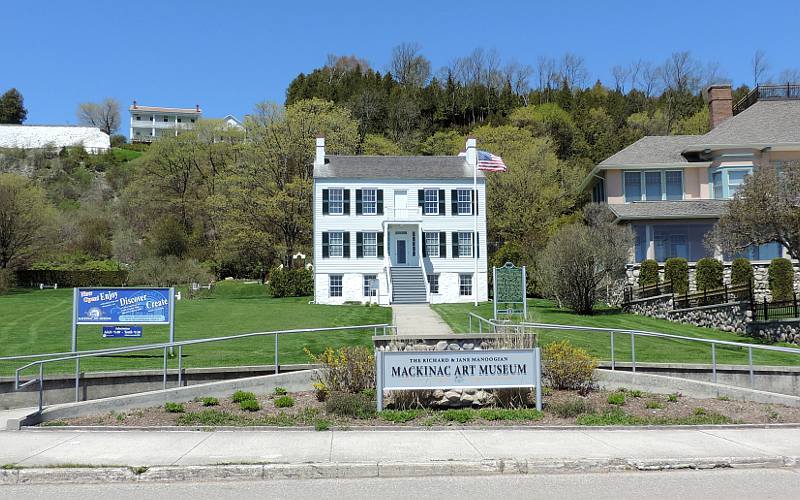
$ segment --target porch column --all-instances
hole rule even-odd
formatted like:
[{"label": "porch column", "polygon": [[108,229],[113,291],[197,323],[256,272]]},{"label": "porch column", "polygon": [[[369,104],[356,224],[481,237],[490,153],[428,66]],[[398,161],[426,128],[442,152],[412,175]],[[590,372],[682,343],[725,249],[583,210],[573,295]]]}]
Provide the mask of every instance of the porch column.
[{"label": "porch column", "polygon": [[645,226],[646,230],[646,241],[647,245],[646,256],[647,259],[655,259],[655,246],[653,236],[653,228],[651,224],[648,224]]}]

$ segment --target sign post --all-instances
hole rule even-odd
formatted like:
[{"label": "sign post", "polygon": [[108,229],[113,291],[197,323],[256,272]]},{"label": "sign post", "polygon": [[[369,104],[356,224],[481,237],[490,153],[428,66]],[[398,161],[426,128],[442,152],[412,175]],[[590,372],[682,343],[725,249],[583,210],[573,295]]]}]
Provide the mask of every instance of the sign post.
[{"label": "sign post", "polygon": [[375,351],[376,367],[376,404],[378,412],[383,409],[383,390],[482,389],[535,388],[536,410],[542,410],[541,391],[541,360],[539,347],[530,349],[514,349],[471,351]]}]

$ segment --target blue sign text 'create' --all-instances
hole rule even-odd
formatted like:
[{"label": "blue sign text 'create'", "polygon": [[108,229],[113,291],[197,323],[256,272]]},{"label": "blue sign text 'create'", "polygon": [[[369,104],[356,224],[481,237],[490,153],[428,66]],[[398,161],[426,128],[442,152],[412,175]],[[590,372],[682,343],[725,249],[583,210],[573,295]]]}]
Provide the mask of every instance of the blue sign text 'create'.
[{"label": "blue sign text 'create'", "polygon": [[77,313],[76,324],[113,324],[170,324],[170,303],[172,299],[169,288],[114,288],[112,289],[78,289]]}]

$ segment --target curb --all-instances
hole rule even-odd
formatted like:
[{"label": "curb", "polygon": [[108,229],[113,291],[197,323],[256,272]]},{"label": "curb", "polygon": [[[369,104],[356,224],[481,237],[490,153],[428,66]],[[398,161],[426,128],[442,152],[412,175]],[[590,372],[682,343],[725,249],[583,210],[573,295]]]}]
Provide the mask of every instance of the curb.
[{"label": "curb", "polygon": [[513,475],[553,473],[575,473],[631,471],[659,471],[684,469],[705,470],[724,468],[774,468],[795,467],[799,466],[797,457],[774,456],[768,457],[669,458],[661,459],[583,459],[575,460],[553,459],[505,459],[474,461],[345,463],[264,464],[236,465],[133,467],[39,468],[0,469],[0,485],[43,484],[111,483],[198,481],[309,479],[349,479],[395,477]]}]

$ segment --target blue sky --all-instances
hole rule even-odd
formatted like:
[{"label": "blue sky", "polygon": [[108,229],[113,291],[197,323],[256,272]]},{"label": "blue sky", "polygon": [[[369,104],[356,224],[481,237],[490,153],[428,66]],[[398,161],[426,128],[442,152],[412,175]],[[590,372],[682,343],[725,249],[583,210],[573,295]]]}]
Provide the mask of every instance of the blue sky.
[{"label": "blue sky", "polygon": [[736,83],[751,83],[749,60],[757,48],[765,50],[773,73],[800,66],[795,36],[800,25],[800,1],[773,0],[768,3],[717,1],[528,1],[512,2],[470,1],[304,1],[282,2],[230,0],[156,0],[133,2],[94,0],[3,0],[2,61],[0,68],[0,92],[15,86],[23,93],[29,113],[27,123],[75,123],[75,109],[80,102],[115,97],[125,108],[135,98],[140,104],[189,107],[199,103],[207,116],[244,115],[260,100],[283,102],[288,83],[300,72],[308,72],[324,63],[327,53],[356,54],[381,71],[387,66],[392,47],[405,40],[419,43],[436,69],[478,47],[497,50],[503,59],[534,65],[539,55],[559,56],[567,50],[584,57],[592,78],[611,82],[610,67],[641,58],[660,63],[674,51],[689,50],[696,59],[719,62],[722,72]]}]

